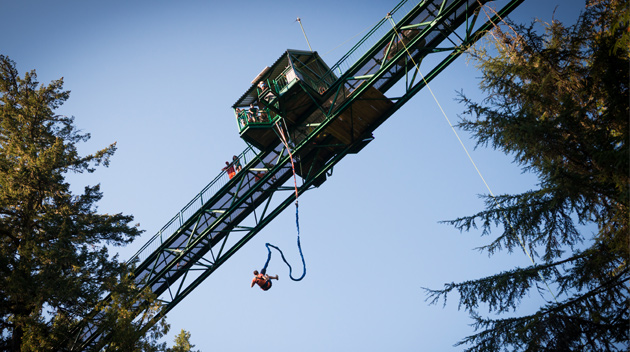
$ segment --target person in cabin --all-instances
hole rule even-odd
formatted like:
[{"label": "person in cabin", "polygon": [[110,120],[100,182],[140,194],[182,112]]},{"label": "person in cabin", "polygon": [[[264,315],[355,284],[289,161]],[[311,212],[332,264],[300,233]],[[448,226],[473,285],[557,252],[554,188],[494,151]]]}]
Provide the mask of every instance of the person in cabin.
[{"label": "person in cabin", "polygon": [[270,122],[268,116],[267,112],[263,109],[260,109],[259,118],[259,120],[261,123]]},{"label": "person in cabin", "polygon": [[275,96],[273,92],[270,90],[268,90],[268,86],[266,82],[262,81],[260,81],[258,85],[258,87],[261,91],[259,92],[259,96],[264,95],[263,99],[268,102],[272,100]]},{"label": "person in cabin", "polygon": [[266,274],[266,269],[262,269],[260,274],[257,270],[254,270],[253,275],[254,273],[254,278],[252,279],[251,286],[249,287],[253,287],[256,283],[262,290],[266,291],[270,289],[272,285],[271,279],[279,280],[279,276],[277,274],[274,278],[274,276],[270,276]]},{"label": "person in cabin", "polygon": [[256,122],[257,114],[258,109],[255,107],[253,103],[251,103],[250,106],[250,108],[248,112],[248,121],[251,122]]},{"label": "person in cabin", "polygon": [[235,173],[234,165],[226,161],[226,166],[221,170],[226,171],[227,171],[229,178],[229,179],[233,178],[236,172]]},{"label": "person in cabin", "polygon": [[235,108],[237,109],[235,110],[238,117],[238,121],[241,128],[243,128],[246,126],[247,122],[247,118],[245,112],[239,108]]},{"label": "person in cabin", "polygon": [[242,167],[240,163],[240,162],[239,158],[235,155],[233,157],[232,165],[233,163],[236,172],[237,172],[241,171]]}]

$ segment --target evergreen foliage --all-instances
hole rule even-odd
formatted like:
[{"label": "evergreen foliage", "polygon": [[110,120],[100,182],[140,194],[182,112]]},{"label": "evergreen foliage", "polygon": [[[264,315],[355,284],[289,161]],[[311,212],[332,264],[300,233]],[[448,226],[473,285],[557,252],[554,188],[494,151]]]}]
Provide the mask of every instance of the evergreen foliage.
[{"label": "evergreen foliage", "polygon": [[[53,113],[69,98],[69,92],[63,90],[63,79],[39,86],[35,71],[27,72],[23,78],[19,77],[14,62],[0,54],[0,350],[20,351],[72,350],[77,337],[75,328],[78,322],[96,312],[108,325],[103,328],[117,341],[104,349],[132,351],[149,350],[160,347],[154,341],[165,333],[165,324],[156,326],[151,333],[139,340],[130,333],[139,330],[138,322],[149,317],[134,318],[131,311],[138,294],[150,296],[136,289],[125,265],[109,255],[106,245],[125,246],[142,232],[135,226],[131,226],[132,216],[120,214],[98,214],[95,204],[103,197],[98,185],[86,186],[82,194],[74,195],[64,177],[69,173],[93,172],[96,166],[107,165],[116,148],[114,144],[87,156],[79,156],[76,144],[89,140],[89,134],[81,134],[74,127],[72,118]],[[102,302],[105,294],[112,294],[113,304],[104,306]],[[155,310],[149,310],[149,314],[155,314]]]},{"label": "evergreen foliage", "polygon": [[180,333],[175,337],[175,345],[171,348],[167,349],[167,352],[200,352],[198,350],[194,351],[193,349],[196,345],[191,344],[190,340],[191,334],[188,332],[182,329]]},{"label": "evergreen foliage", "polygon": [[[459,306],[469,312],[474,320],[475,334],[458,343],[466,346],[468,351],[627,351],[629,335],[629,215],[630,155],[628,147],[629,129],[629,92],[628,1],[597,0],[588,2],[577,23],[568,27],[557,21],[524,25],[510,23],[493,31],[488,41],[493,49],[477,48],[471,52],[482,73],[481,88],[487,96],[481,103],[461,97],[467,107],[460,127],[474,135],[478,146],[491,146],[514,156],[514,160],[526,171],[536,174],[539,180],[537,188],[517,195],[486,196],[486,208],[479,213],[446,222],[465,232],[479,228],[485,236],[498,226],[503,232],[481,250],[491,255],[499,251],[527,250],[538,263],[467,282],[446,284],[442,290],[428,290],[428,299],[433,303],[446,299],[449,294],[459,293]],[[531,315],[518,315],[519,307],[528,294],[537,289],[548,302]],[[500,317],[483,317],[478,311],[481,306]]]}]

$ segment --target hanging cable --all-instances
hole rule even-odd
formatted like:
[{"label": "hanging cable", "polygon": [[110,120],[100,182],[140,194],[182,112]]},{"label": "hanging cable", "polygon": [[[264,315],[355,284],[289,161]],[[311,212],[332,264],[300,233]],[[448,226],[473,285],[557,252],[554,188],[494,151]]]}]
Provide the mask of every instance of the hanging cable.
[{"label": "hanging cable", "polygon": [[289,268],[289,277],[294,281],[300,281],[306,276],[306,266],[304,257],[302,252],[300,240],[299,217],[299,211],[298,198],[299,194],[298,190],[297,181],[293,156],[289,146],[288,140],[279,122],[276,122],[275,126],[279,133],[280,138],[288,153],[290,158],[293,175],[295,190],[296,221],[297,235],[297,244],[303,267],[303,274],[298,278],[294,278],[292,275],[292,268],[286,259],[281,249],[269,243],[264,244],[266,245],[268,252],[268,256],[264,266],[261,272],[265,273],[272,256],[271,248],[273,248],[280,252],[282,259]]},{"label": "hanging cable", "polygon": [[[439,102],[429,85],[424,76],[421,72],[418,65],[413,58],[410,51],[404,42],[401,34],[397,30],[394,22],[390,14],[387,14],[386,18],[388,18],[396,35],[416,69],[443,115],[454,133],[469,159],[475,169],[483,182],[493,200],[497,205],[496,197],[477,166],[468,150]],[[516,231],[513,226],[510,220],[506,219],[509,226],[514,232],[523,250],[535,267],[537,265],[534,259],[528,251],[522,238],[516,235]],[[540,271],[537,272],[540,278],[545,284],[548,290],[557,303],[557,298]]]},{"label": "hanging cable", "polygon": [[275,126],[278,130],[281,137],[281,141],[282,141],[288,153],[290,158],[293,175],[295,189],[296,203],[296,207],[298,203],[298,192],[297,181],[294,162],[293,156],[290,148],[288,144],[288,141],[285,135],[282,127],[279,123],[279,121],[277,121]]}]

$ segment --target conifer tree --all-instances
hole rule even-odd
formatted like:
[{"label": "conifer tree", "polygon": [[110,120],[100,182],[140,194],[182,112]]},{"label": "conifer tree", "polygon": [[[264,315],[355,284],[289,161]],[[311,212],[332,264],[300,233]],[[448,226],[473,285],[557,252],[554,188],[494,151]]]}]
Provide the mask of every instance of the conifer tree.
[{"label": "conifer tree", "polygon": [[[107,165],[115,150],[115,143],[88,156],[79,156],[76,145],[89,139],[89,134],[80,134],[73,124],[73,118],[55,114],[55,110],[69,98],[69,92],[63,90],[63,79],[57,80],[47,85],[39,85],[35,71],[27,72],[23,78],[19,76],[14,62],[0,54],[0,351],[31,351],[70,350],[77,337],[73,335],[73,327],[96,309],[105,310],[110,333],[125,331],[136,328],[128,314],[133,303],[97,308],[105,294],[110,293],[124,301],[140,293],[129,282],[126,265],[109,255],[106,245],[119,246],[126,245],[142,232],[131,224],[133,216],[120,214],[98,214],[95,204],[103,197],[98,186],[86,186],[82,194],[73,194],[65,177],[70,173],[94,172],[96,166]],[[164,325],[155,327],[154,334],[139,341],[125,341],[125,336],[119,336],[127,351],[148,350],[156,346],[155,339],[160,337],[164,329]]]},{"label": "conifer tree", "polygon": [[188,332],[182,329],[179,334],[175,338],[175,345],[167,350],[167,352],[200,352],[192,350],[196,345],[191,344],[190,340],[191,334]]},{"label": "conifer tree", "polygon": [[[514,195],[487,196],[485,211],[446,222],[463,231],[481,229],[483,236],[494,231],[503,231],[481,250],[491,255],[499,251],[527,251],[536,263],[528,267],[520,267],[476,280],[447,284],[441,290],[428,290],[428,299],[434,304],[457,292],[460,306],[474,318],[475,333],[459,342],[470,351],[627,351],[629,335],[629,215],[630,155],[628,147],[629,131],[629,93],[628,2],[617,0],[590,0],[575,24],[567,26],[557,21],[550,23],[534,22],[526,26],[510,23],[494,30],[488,40],[492,50],[479,47],[471,52],[482,73],[481,88],[487,97],[480,103],[461,97],[466,109],[460,127],[474,135],[478,146],[489,146],[514,156],[514,161],[539,178],[536,189]],[[543,295],[547,302],[532,314],[519,314],[520,303],[531,293]],[[480,308],[488,309],[492,316],[482,316]]]}]

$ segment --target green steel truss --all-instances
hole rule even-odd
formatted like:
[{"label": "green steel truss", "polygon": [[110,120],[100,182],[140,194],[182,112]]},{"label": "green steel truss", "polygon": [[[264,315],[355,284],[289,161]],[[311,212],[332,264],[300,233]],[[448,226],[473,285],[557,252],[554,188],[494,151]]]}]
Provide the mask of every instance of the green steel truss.
[{"label": "green steel truss", "polygon": [[[305,118],[298,124],[289,128],[291,150],[300,165],[307,165],[299,173],[302,182],[297,187],[299,194],[320,185],[334,166],[348,154],[356,153],[373,139],[371,133],[495,24],[520,4],[523,0],[492,1],[504,4],[491,20],[481,16],[479,0],[418,0],[401,2],[362,39],[330,69],[329,76],[323,77],[328,87],[321,98],[303,86],[304,94],[312,95],[313,107],[305,112]],[[296,199],[290,159],[283,143],[278,139],[277,143],[262,151],[250,146],[237,156],[244,166],[231,180],[224,170],[160,230],[131,260],[137,263],[135,271],[137,283],[152,290],[162,302],[162,312],[146,325],[146,330],[174,307]],[[350,126],[361,101],[375,99],[368,94],[371,89],[377,89],[382,95],[386,108],[363,129],[352,129],[350,141],[341,144],[338,140],[322,139],[341,116],[350,116]],[[100,327],[100,314],[96,313],[77,327],[77,341],[75,350],[83,350],[88,346],[103,346],[108,342]],[[399,95],[387,97],[387,92],[394,86]],[[145,302],[137,302],[138,314],[142,311]],[[415,67],[417,63],[423,75],[423,80]]]}]

